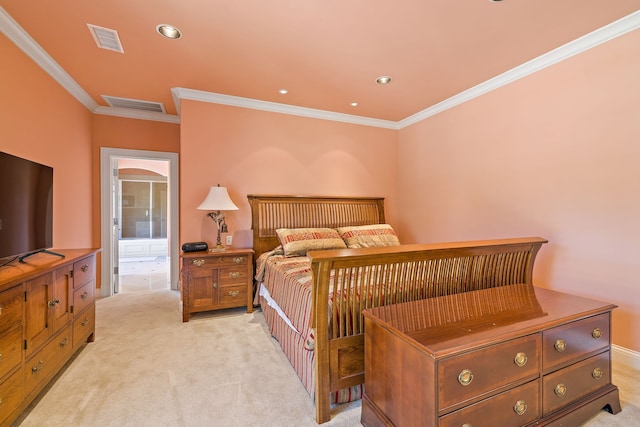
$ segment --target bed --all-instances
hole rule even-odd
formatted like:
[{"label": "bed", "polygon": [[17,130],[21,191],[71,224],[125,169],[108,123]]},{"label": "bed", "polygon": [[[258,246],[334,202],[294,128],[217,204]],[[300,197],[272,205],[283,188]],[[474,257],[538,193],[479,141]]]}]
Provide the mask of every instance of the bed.
[{"label": "bed", "polygon": [[327,422],[331,416],[331,404],[348,402],[361,398],[364,379],[364,347],[362,310],[372,307],[519,283],[531,284],[534,261],[541,246],[547,240],[537,237],[435,244],[401,245],[392,239],[374,242],[374,247],[345,248],[335,241],[337,249],[314,250],[315,246],[287,252],[288,246],[282,232],[296,233],[300,229],[365,230],[372,228],[394,229],[385,222],[384,199],[375,197],[321,197],[266,195],[248,195],[252,212],[253,247],[256,253],[256,302],[261,306],[271,334],[279,343],[304,386],[315,401],[317,423]]}]

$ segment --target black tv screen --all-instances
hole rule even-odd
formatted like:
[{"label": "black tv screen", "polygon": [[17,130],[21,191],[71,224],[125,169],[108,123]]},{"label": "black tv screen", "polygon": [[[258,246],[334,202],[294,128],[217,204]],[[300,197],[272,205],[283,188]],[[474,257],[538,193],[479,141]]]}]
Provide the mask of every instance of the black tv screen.
[{"label": "black tv screen", "polygon": [[52,247],[53,187],[53,168],[45,165],[5,153],[0,152],[0,259],[4,259],[50,248]]}]

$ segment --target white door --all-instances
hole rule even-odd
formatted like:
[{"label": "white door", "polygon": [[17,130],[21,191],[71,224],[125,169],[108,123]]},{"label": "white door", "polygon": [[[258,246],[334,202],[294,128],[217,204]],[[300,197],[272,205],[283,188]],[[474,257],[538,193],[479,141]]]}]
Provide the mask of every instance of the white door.
[{"label": "white door", "polygon": [[113,172],[111,176],[111,181],[112,197],[111,204],[112,208],[111,217],[112,230],[111,235],[111,261],[112,273],[113,293],[118,293],[120,289],[119,274],[119,242],[121,218],[120,217],[121,207],[118,174],[117,159],[113,158],[112,161],[112,168]]}]

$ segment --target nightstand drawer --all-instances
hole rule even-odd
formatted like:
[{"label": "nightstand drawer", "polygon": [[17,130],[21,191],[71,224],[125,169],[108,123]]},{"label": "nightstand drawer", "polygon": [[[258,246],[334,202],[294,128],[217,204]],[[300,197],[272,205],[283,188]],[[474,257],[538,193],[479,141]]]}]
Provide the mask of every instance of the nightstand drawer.
[{"label": "nightstand drawer", "polygon": [[218,268],[240,266],[244,266],[246,267],[249,257],[245,255],[232,255],[234,254],[214,256],[206,253],[196,257],[191,257],[187,260],[185,260],[185,264],[189,269],[208,268]]},{"label": "nightstand drawer", "polygon": [[219,277],[219,281],[221,285],[239,284],[244,284],[246,288],[248,273],[246,266],[241,267],[229,268],[224,268],[220,269]]},{"label": "nightstand drawer", "polygon": [[513,383],[538,376],[539,371],[540,339],[538,334],[533,334],[447,359],[442,360],[438,366],[439,390],[439,408],[441,412],[453,406]]},{"label": "nightstand drawer", "polygon": [[486,399],[440,418],[439,427],[452,427],[469,426],[478,427],[513,426],[513,427],[526,425],[538,419],[540,415],[539,398],[539,381],[535,380],[498,395],[490,399]]},{"label": "nightstand drawer", "polygon": [[545,373],[562,366],[582,356],[607,348],[610,344],[610,322],[609,312],[548,330],[543,332],[543,363],[542,368]]},{"label": "nightstand drawer", "polygon": [[543,415],[546,415],[598,389],[611,383],[610,360],[610,351],[606,352],[570,366],[543,377]]},{"label": "nightstand drawer", "polygon": [[226,306],[232,304],[240,306],[246,304],[247,298],[247,288],[246,284],[240,284],[236,286],[225,286],[220,288],[220,304]]}]

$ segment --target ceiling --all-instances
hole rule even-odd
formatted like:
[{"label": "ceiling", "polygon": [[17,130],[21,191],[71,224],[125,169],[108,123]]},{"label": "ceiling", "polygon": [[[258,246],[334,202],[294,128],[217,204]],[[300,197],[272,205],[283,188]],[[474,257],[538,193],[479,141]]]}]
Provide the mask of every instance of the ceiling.
[{"label": "ceiling", "polygon": [[[0,0],[1,30],[18,44],[28,44],[32,58],[49,54],[60,77],[90,109],[103,113],[108,105],[102,95],[163,103],[168,116],[177,117],[181,97],[192,97],[222,102],[231,100],[258,101],[262,106],[278,103],[284,108],[299,107],[396,123],[429,108],[625,17],[635,14],[631,29],[637,29],[640,0],[465,0],[445,1],[423,0],[171,0],[59,0],[55,2],[31,0]],[[98,48],[86,24],[117,30],[124,53]],[[172,24],[184,34],[178,41],[165,38],[155,31],[158,24]],[[377,76],[392,76],[391,84],[377,85]],[[288,89],[287,95],[280,94],[279,89]]]}]

